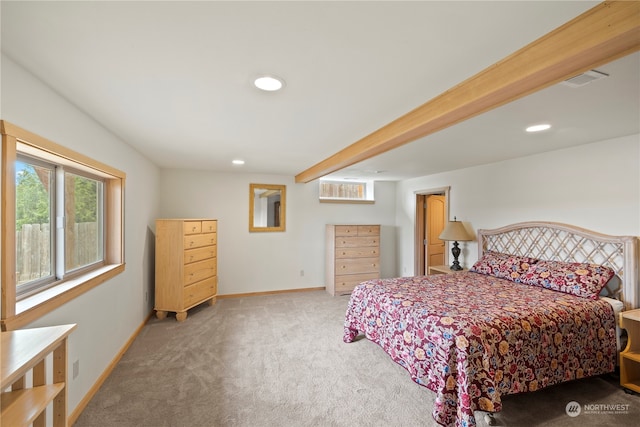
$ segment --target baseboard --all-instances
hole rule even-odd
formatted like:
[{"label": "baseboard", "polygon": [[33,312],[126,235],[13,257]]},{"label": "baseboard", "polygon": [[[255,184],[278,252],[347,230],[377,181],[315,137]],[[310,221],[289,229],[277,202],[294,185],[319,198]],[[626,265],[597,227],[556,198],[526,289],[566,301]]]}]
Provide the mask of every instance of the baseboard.
[{"label": "baseboard", "polygon": [[152,310],[142,323],[136,330],[125,344],[123,347],[107,367],[77,406],[69,415],[68,420],[69,426],[73,426],[85,408],[93,397],[98,391],[104,382],[109,376],[116,366],[117,364],[146,324],[151,318],[154,312]]},{"label": "baseboard", "polygon": [[282,290],[256,292],[233,294],[217,295],[218,300],[219,299],[233,298],[242,297],[257,296],[279,294],[285,293],[302,292],[307,292],[314,291],[325,290],[325,287],[314,287],[312,288],[301,288]]}]

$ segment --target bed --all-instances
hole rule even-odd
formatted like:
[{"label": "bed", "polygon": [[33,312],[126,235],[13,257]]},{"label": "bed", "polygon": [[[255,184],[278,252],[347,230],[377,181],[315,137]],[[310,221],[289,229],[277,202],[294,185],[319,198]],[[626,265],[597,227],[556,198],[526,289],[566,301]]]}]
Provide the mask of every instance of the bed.
[{"label": "bed", "polygon": [[442,426],[475,426],[474,411],[498,412],[502,409],[501,396],[538,390],[554,384],[614,372],[620,345],[616,311],[638,307],[637,238],[629,236],[608,236],[568,225],[544,222],[527,222],[492,230],[478,230],[479,258],[469,272],[441,275],[372,280],[359,284],[351,294],[345,318],[344,342],[353,342],[359,333],[380,345],[392,359],[407,370],[414,381],[436,393],[432,416]]}]

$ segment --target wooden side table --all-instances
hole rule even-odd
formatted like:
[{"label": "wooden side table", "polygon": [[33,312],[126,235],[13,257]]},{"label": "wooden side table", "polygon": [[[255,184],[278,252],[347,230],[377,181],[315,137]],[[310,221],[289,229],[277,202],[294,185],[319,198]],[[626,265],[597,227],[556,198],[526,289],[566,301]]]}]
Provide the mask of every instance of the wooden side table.
[{"label": "wooden side table", "polygon": [[640,309],[634,309],[620,313],[620,327],[626,329],[628,338],[627,345],[625,349],[620,353],[620,382],[622,387],[640,393]]},{"label": "wooden side table", "polygon": [[469,271],[466,267],[461,270],[451,270],[449,265],[439,265],[437,266],[429,266],[428,269],[428,275],[439,274],[445,274],[456,273],[465,271]]}]

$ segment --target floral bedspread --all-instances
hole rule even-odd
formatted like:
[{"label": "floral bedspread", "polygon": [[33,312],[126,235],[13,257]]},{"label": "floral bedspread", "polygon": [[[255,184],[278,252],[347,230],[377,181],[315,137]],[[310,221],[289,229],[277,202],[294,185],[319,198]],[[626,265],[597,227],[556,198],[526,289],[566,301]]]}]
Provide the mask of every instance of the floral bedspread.
[{"label": "floral bedspread", "polygon": [[501,396],[540,389],[561,382],[612,372],[617,361],[614,312],[608,302],[583,298],[543,288],[530,286],[471,272],[461,272],[454,274],[374,280],[359,284],[352,293],[345,318],[344,342],[352,342],[360,332],[381,346],[394,360],[408,371],[414,381],[437,393],[432,416],[442,426],[475,427],[474,410],[497,412],[501,410]]}]

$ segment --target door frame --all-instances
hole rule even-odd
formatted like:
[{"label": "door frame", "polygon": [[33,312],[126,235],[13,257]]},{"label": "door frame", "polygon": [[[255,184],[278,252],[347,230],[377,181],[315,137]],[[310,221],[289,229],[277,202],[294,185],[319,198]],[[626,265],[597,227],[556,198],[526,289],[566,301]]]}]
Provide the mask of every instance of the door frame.
[{"label": "door frame", "polygon": [[[427,195],[444,194],[445,200],[445,221],[448,221],[450,208],[450,198],[449,196],[450,186],[446,187],[442,187],[424,190],[415,191],[415,207],[414,230],[414,276],[422,273],[426,275],[425,256],[425,248],[424,241],[426,237],[425,228],[425,205]],[[445,249],[445,264],[448,264],[448,251]]]}]

